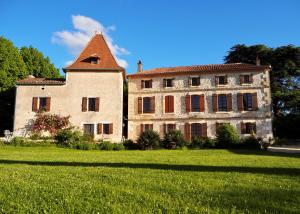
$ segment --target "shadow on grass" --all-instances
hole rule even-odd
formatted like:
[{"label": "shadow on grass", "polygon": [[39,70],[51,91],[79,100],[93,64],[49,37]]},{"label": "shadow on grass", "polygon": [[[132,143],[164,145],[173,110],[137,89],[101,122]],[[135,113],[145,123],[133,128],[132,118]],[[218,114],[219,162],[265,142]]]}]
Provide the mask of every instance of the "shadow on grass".
[{"label": "shadow on grass", "polygon": [[252,155],[269,156],[283,157],[296,158],[300,158],[300,154],[298,153],[289,153],[273,152],[269,151],[255,150],[251,150],[233,149],[228,149],[231,153],[245,155]]},{"label": "shadow on grass", "polygon": [[194,165],[175,165],[171,164],[149,163],[110,163],[88,162],[57,162],[37,161],[15,160],[9,160],[1,159],[0,164],[21,164],[37,166],[60,166],[83,167],[100,167],[121,168],[144,169],[172,170],[177,171],[183,171],[206,172],[230,172],[247,173],[262,174],[281,175],[300,176],[300,168],[276,168],[254,167],[232,166],[216,166]]}]

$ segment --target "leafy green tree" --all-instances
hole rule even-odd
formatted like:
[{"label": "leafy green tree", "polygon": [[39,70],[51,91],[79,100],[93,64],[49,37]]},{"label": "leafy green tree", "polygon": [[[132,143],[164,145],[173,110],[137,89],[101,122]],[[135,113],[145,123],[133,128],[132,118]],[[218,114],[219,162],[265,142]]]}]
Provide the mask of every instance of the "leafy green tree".
[{"label": "leafy green tree", "polygon": [[59,70],[55,67],[53,63],[51,63],[49,57],[45,57],[42,52],[39,51],[31,46],[27,47],[22,47],[20,50],[23,60],[26,66],[26,68],[29,74],[33,75],[36,77],[52,78],[56,78],[60,77]]},{"label": "leafy green tree", "polygon": [[5,38],[1,36],[0,39],[0,92],[2,92],[6,91],[10,89],[14,86],[16,80],[26,77],[28,74],[26,71],[26,66],[19,51],[17,47],[14,46],[12,42]]}]

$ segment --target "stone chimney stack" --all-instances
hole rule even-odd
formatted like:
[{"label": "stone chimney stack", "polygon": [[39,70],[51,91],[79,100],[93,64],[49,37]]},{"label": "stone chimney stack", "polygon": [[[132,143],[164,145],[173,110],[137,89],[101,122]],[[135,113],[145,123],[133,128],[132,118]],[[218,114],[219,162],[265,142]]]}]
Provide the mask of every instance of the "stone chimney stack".
[{"label": "stone chimney stack", "polygon": [[140,59],[137,64],[138,64],[138,73],[142,72],[142,63]]},{"label": "stone chimney stack", "polygon": [[260,60],[258,55],[257,54],[256,61],[256,65],[259,66],[261,65]]}]

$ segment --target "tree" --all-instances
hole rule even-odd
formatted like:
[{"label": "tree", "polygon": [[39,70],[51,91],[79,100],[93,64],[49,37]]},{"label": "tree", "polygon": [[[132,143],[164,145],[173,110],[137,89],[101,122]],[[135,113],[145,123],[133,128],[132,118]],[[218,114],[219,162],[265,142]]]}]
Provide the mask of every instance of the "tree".
[{"label": "tree", "polygon": [[272,70],[270,73],[271,86],[272,98],[272,103],[273,111],[276,117],[289,114],[294,114],[299,115],[300,113],[300,66],[300,47],[296,47],[292,45],[284,46],[276,48],[270,48],[264,45],[259,45],[247,46],[243,44],[239,44],[232,47],[224,59],[226,63],[235,63],[239,62],[246,63],[255,64],[256,59],[257,55],[260,59],[262,65],[272,65]]},{"label": "tree", "polygon": [[29,74],[36,76],[34,77],[54,78],[58,78],[60,77],[59,70],[55,67],[53,63],[51,63],[49,57],[45,57],[41,52],[31,46],[27,47],[22,47],[20,51],[21,54],[27,70]]},{"label": "tree", "polygon": [[0,92],[2,92],[6,91],[10,89],[14,86],[16,80],[23,78],[25,78],[28,74],[26,71],[26,66],[19,51],[17,47],[14,46],[12,42],[7,39],[3,38],[5,37],[0,37]]}]

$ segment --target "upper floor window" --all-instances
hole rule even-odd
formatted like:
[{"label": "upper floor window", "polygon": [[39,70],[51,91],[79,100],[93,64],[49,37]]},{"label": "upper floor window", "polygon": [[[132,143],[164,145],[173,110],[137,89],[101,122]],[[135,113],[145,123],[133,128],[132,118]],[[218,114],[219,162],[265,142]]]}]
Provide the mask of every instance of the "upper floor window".
[{"label": "upper floor window", "polygon": [[200,96],[198,95],[192,95],[191,98],[191,111],[194,112],[200,112]]},{"label": "upper floor window", "polygon": [[224,94],[219,94],[218,97],[218,111],[227,111],[227,96]]},{"label": "upper floor window", "polygon": [[175,79],[163,79],[163,86],[166,87],[173,87],[173,80]]},{"label": "upper floor window", "polygon": [[251,75],[240,75],[240,84],[249,84],[253,83],[253,76]]},{"label": "upper floor window", "polygon": [[200,77],[191,77],[190,82],[191,86],[199,86],[200,84]]},{"label": "upper floor window", "polygon": [[155,113],[155,98],[154,96],[152,97],[138,97],[138,114],[147,113]]},{"label": "upper floor window", "polygon": [[152,80],[142,80],[141,82],[141,86],[142,90],[144,88],[152,88]]},{"label": "upper floor window", "polygon": [[88,97],[83,97],[82,100],[82,112],[91,111],[93,111],[98,112],[100,107],[100,98],[98,97],[94,97],[86,98]]},{"label": "upper floor window", "polygon": [[237,94],[237,98],[238,110],[241,111],[254,111],[258,110],[258,104],[257,97],[257,93],[239,93]]},{"label": "upper floor window", "polygon": [[205,106],[204,95],[186,95],[185,102],[186,100],[186,112],[204,112],[205,108]]},{"label": "upper floor window", "polygon": [[243,102],[244,110],[252,110],[252,94],[248,93],[244,93],[246,94],[243,94]]},{"label": "upper floor window", "polygon": [[46,111],[46,112],[50,111],[51,97],[33,97],[32,102],[32,111],[35,112]]},{"label": "upper floor window", "polygon": [[228,83],[227,76],[225,75],[221,76],[216,76],[215,79],[215,85],[226,85]]}]

